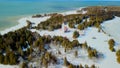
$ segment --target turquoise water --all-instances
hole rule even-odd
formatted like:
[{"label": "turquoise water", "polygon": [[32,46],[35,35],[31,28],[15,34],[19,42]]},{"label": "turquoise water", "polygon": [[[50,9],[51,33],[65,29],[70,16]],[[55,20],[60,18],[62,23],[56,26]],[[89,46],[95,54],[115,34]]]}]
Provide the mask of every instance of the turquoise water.
[{"label": "turquoise water", "polygon": [[120,1],[0,1],[0,30],[4,30],[5,29],[13,26],[17,24],[18,24],[17,20],[22,17],[24,16],[36,14],[45,13],[57,12],[61,12],[71,10],[76,9],[80,7],[95,6],[120,6]]}]

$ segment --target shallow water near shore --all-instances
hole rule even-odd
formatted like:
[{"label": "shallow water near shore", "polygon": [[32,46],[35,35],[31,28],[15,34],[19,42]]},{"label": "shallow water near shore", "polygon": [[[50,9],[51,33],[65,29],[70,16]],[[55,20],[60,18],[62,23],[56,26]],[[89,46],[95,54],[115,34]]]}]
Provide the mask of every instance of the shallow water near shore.
[{"label": "shallow water near shore", "polygon": [[46,13],[57,12],[61,12],[73,10],[81,7],[94,6],[120,6],[119,1],[111,1],[113,2],[109,1],[99,1],[101,2],[95,1],[68,1],[70,2],[66,1],[25,1],[21,0],[23,1],[0,1],[0,10],[1,8],[0,13],[0,31],[10,27],[14,26],[18,24],[17,20],[24,16],[29,15],[37,14]]},{"label": "shallow water near shore", "polygon": [[18,19],[22,17],[13,16],[15,17],[11,16],[13,17],[4,17],[6,18],[1,20],[0,18],[0,23],[1,21],[0,26],[0,31],[1,31],[10,27],[14,26],[18,24]]}]

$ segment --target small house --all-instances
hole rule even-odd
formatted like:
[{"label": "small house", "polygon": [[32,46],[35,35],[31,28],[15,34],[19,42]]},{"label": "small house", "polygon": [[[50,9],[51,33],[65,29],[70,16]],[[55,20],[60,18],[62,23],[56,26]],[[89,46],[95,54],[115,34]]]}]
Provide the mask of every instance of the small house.
[{"label": "small house", "polygon": [[65,33],[66,31],[67,33],[68,29],[65,25],[64,30]]}]

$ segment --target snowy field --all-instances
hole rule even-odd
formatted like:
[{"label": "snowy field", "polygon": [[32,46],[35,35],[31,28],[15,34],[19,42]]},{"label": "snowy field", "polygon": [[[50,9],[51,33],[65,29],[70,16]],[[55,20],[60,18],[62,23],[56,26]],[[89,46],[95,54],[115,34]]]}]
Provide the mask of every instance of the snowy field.
[{"label": "snowy field", "polygon": [[[93,63],[94,64],[100,67],[101,68],[115,68],[113,67],[119,68],[120,66],[117,62],[116,60],[116,56],[115,53],[110,51],[109,49],[108,40],[112,38],[114,39],[116,38],[108,35],[109,34],[105,34],[101,31],[102,32],[98,32],[98,29],[94,27],[89,28],[91,27],[87,28],[83,31],[79,31],[79,33],[84,33],[84,35],[77,38],[77,39],[80,43],[84,43],[85,41],[89,44],[88,45],[96,49],[100,52],[104,54],[104,58],[102,60],[96,61],[91,60],[87,58],[74,58],[73,53],[72,55],[72,51],[70,54],[66,54],[66,56],[68,60],[69,61],[73,64],[77,65],[76,64],[80,65],[78,64],[84,64],[82,65],[88,64],[90,67]],[[69,28],[69,31],[71,32],[64,33],[64,31],[62,28],[57,30],[52,31],[48,31],[46,30],[42,31],[33,29],[33,30],[30,31],[36,32],[34,31],[38,32],[41,36],[45,35],[56,36],[61,36],[66,37],[70,40],[72,41],[73,40],[72,35],[75,30],[76,30],[78,29],[73,29]],[[117,20],[120,19],[118,16],[117,18],[119,19],[114,19],[109,21],[113,21],[112,22]],[[58,52],[56,51],[54,51],[54,50],[58,48],[53,48],[53,53],[54,52]],[[114,47],[117,48],[118,48],[118,44]],[[83,53],[82,54],[80,53],[82,55],[80,56],[84,56],[85,57]],[[97,39],[92,39],[95,37]],[[80,52],[82,52],[82,51],[77,50]],[[62,55],[65,56],[65,54]],[[64,26],[63,24],[62,26]],[[115,33],[117,33],[116,31]],[[63,50],[62,48],[61,50]]]},{"label": "snowy field", "polygon": [[114,37],[117,42],[119,42],[120,45],[120,17],[115,17],[113,20],[105,21],[103,25],[102,23],[103,30],[109,34],[113,37]]},{"label": "snowy field", "polygon": [[17,65],[4,65],[0,64],[0,68],[19,68],[19,66]]}]

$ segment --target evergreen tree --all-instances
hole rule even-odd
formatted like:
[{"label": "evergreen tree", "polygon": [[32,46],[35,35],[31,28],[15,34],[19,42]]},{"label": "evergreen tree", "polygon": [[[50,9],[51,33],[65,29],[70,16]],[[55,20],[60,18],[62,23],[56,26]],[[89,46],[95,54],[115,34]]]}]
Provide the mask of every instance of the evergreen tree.
[{"label": "evergreen tree", "polygon": [[88,47],[87,42],[86,42],[82,44],[82,48],[83,48],[87,49]]},{"label": "evergreen tree", "polygon": [[77,28],[80,30],[83,30],[84,29],[84,25],[83,24],[79,24]]},{"label": "evergreen tree", "polygon": [[77,40],[73,40],[72,43],[72,47],[77,47],[79,45],[79,41]]},{"label": "evergreen tree", "polygon": [[69,63],[66,58],[65,56],[64,61],[64,65],[67,66],[69,65]]},{"label": "evergreen tree", "polygon": [[46,52],[45,54],[45,58],[49,61],[51,56],[49,52]]},{"label": "evergreen tree", "polygon": [[113,46],[110,46],[109,48],[113,53],[115,50]]},{"label": "evergreen tree", "polygon": [[85,68],[89,68],[90,67],[86,64],[85,63]]},{"label": "evergreen tree", "polygon": [[2,53],[0,53],[0,63],[3,63],[4,59],[4,57]]},{"label": "evergreen tree", "polygon": [[26,20],[27,24],[27,28],[31,28],[31,25],[33,23],[28,20]]},{"label": "evergreen tree", "polygon": [[79,32],[78,31],[74,31],[73,36],[73,38],[75,38],[79,37]]},{"label": "evergreen tree", "polygon": [[74,28],[75,27],[74,24],[75,23],[69,22],[68,25],[70,28]]},{"label": "evergreen tree", "polygon": [[111,38],[108,42],[109,46],[109,48],[112,52],[115,51],[114,47],[115,43],[116,42],[112,39]]},{"label": "evergreen tree", "polygon": [[44,57],[42,62],[45,67],[46,68],[48,67],[48,63],[46,59]]},{"label": "evergreen tree", "polygon": [[112,39],[111,38],[108,42],[108,44],[111,46],[109,47],[113,47],[115,45],[115,41]]},{"label": "evergreen tree", "polygon": [[89,50],[88,51],[88,57],[91,58],[96,57],[97,58],[98,57],[98,53],[96,49],[91,49]]},{"label": "evergreen tree", "polygon": [[117,57],[117,61],[120,65],[120,56]]},{"label": "evergreen tree", "polygon": [[69,68],[73,68],[75,67],[71,64],[67,67]]},{"label": "evergreen tree", "polygon": [[76,58],[78,55],[78,51],[75,51],[75,54],[74,54]]},{"label": "evergreen tree", "polygon": [[95,23],[95,27],[99,28],[100,27],[100,23],[96,22],[98,23]]},{"label": "evergreen tree", "polygon": [[22,49],[19,45],[19,47],[18,51],[21,56],[25,55],[24,54]]},{"label": "evergreen tree", "polygon": [[11,63],[12,65],[17,63],[17,61],[16,63],[17,59],[14,53],[12,51],[9,56],[10,61],[10,65]]},{"label": "evergreen tree", "polygon": [[81,63],[79,67],[80,68],[84,68]]},{"label": "evergreen tree", "polygon": [[28,68],[27,63],[25,62],[23,62],[20,68]]},{"label": "evergreen tree", "polygon": [[117,49],[116,56],[119,57],[120,55],[120,48],[118,51]]},{"label": "evergreen tree", "polygon": [[96,68],[94,64],[89,68]]},{"label": "evergreen tree", "polygon": [[117,59],[117,61],[120,65],[120,48],[116,53]]},{"label": "evergreen tree", "polygon": [[4,58],[4,64],[8,64],[9,62],[9,60],[7,54]]}]

